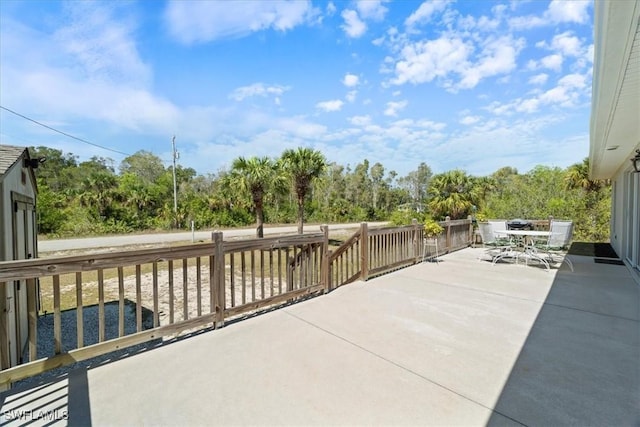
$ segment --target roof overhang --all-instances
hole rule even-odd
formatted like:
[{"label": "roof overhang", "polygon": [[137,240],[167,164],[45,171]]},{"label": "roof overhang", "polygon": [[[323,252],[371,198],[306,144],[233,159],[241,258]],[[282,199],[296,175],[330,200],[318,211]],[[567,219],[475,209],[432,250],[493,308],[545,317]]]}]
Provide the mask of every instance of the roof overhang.
[{"label": "roof overhang", "polygon": [[[3,151],[2,155],[6,156],[4,165],[0,165],[1,166],[6,166],[7,170],[0,169],[0,183],[4,180],[4,176],[12,169],[17,168],[23,168],[28,170],[31,183],[35,192],[38,193],[37,180],[34,169],[31,165],[32,160],[38,160],[40,159],[32,159],[28,148],[15,146],[2,145],[1,151]],[[40,160],[36,163],[41,163]]]},{"label": "roof overhang", "polygon": [[635,154],[634,150],[640,147],[640,1],[595,1],[593,86],[592,91],[592,106],[590,126],[590,174],[592,179],[612,179],[620,169],[631,167],[630,159]]}]

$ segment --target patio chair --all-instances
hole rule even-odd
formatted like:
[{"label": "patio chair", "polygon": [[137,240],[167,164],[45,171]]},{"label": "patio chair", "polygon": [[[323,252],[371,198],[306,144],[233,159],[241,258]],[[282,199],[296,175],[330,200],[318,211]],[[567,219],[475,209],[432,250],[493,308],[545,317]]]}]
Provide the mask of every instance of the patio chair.
[{"label": "patio chair", "polygon": [[511,250],[511,241],[507,238],[501,238],[494,233],[493,225],[489,222],[478,222],[478,227],[480,235],[482,239],[482,245],[486,250],[479,256],[479,260],[482,260],[484,254],[486,254],[490,255],[492,261],[506,251]]},{"label": "patio chair", "polygon": [[505,220],[492,220],[490,219],[486,221],[491,225],[494,234],[496,231],[507,230],[507,221]]},{"label": "patio chair", "polygon": [[[434,261],[439,264],[438,241],[436,237],[432,238],[424,238],[423,243],[423,252],[422,263],[427,259]],[[431,248],[435,249],[435,257],[431,251],[427,252],[427,248]]]},{"label": "patio chair", "polygon": [[564,252],[567,250],[572,238],[573,228],[573,221],[568,221],[552,220],[550,227],[550,235],[546,242],[534,242],[534,249],[545,253],[545,256],[550,264],[557,262],[566,262],[573,273],[574,270],[573,263]]}]

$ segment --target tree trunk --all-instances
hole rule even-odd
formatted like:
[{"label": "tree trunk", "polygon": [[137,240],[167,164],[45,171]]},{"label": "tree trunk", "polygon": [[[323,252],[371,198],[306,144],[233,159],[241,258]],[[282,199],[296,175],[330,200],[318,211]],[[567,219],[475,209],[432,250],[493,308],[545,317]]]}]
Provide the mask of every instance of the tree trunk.
[{"label": "tree trunk", "polygon": [[298,197],[298,234],[303,234],[304,214],[304,197]]},{"label": "tree trunk", "polygon": [[263,231],[264,221],[263,204],[261,199],[254,200],[254,201],[256,213],[256,224],[257,222],[256,234],[257,238],[263,238],[264,234]]},{"label": "tree trunk", "polygon": [[260,209],[256,209],[256,223],[257,221],[256,236],[259,238],[263,238],[264,234],[263,233],[263,227],[264,219],[263,210],[261,207]]}]

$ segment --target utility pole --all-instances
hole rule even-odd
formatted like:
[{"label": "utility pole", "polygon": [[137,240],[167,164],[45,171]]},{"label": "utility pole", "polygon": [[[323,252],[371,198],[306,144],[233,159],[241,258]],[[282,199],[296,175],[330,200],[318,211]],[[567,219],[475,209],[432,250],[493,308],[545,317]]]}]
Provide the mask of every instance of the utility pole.
[{"label": "utility pole", "polygon": [[179,154],[176,149],[175,138],[175,134],[172,139],[172,143],[173,173],[173,179],[174,201],[174,222],[175,228],[178,228],[177,203],[177,192],[176,169],[176,161],[179,157]]}]

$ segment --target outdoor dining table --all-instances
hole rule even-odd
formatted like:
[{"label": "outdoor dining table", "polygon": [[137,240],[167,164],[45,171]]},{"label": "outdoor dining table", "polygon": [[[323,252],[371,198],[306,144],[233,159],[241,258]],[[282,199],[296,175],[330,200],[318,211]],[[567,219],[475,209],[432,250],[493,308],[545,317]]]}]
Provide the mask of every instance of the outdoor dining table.
[{"label": "outdoor dining table", "polygon": [[529,242],[533,241],[537,237],[544,237],[548,238],[551,234],[551,231],[523,230],[515,230],[494,230],[494,234],[500,234],[522,238],[526,242],[528,237]]},{"label": "outdoor dining table", "polygon": [[518,238],[522,244],[516,245],[516,248],[505,251],[494,258],[493,263],[494,264],[499,260],[503,258],[515,258],[517,264],[520,258],[524,258],[527,265],[529,259],[533,259],[542,263],[548,270],[550,269],[549,262],[537,252],[534,246],[534,239],[543,237],[547,238],[551,235],[551,231],[523,230],[506,230],[494,230],[494,234],[512,236]]}]

